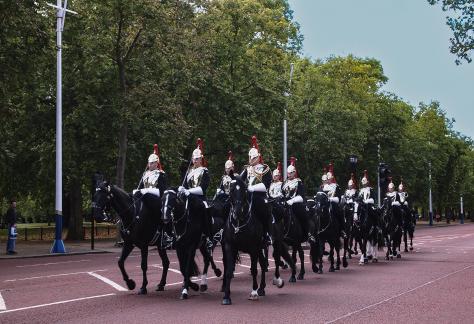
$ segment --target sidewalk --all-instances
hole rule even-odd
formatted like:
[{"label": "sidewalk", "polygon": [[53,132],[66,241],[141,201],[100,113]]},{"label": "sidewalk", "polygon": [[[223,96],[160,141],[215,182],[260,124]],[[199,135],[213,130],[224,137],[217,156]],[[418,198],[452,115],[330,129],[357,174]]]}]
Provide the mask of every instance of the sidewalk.
[{"label": "sidewalk", "polygon": [[91,250],[91,244],[90,240],[85,241],[64,241],[66,253],[62,254],[51,254],[50,251],[54,241],[17,241],[16,248],[17,255],[6,255],[6,242],[2,241],[0,243],[1,248],[0,253],[0,260],[5,259],[40,257],[52,256],[75,255],[81,254],[104,253],[117,253],[121,251],[121,247],[115,247],[115,240],[103,240],[95,241],[94,250]]}]

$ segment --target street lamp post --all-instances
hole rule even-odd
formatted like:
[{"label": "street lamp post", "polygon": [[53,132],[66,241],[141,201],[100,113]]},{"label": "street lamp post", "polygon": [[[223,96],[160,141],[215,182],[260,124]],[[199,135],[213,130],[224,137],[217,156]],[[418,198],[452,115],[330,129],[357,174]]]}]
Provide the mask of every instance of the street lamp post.
[{"label": "street lamp post", "polygon": [[431,166],[431,162],[429,162],[429,225],[432,226],[433,226],[433,216],[432,199],[432,185]]},{"label": "street lamp post", "polygon": [[[283,127],[283,180],[286,180],[287,176],[287,165],[288,161],[287,156],[287,116],[288,100],[287,98],[286,102],[284,114]],[[285,93],[285,96],[289,98],[291,91],[291,85],[292,77],[294,70],[294,63],[290,63],[290,74],[288,92]]]},{"label": "street lamp post", "polygon": [[56,29],[57,40],[56,44],[57,54],[57,81],[56,104],[56,166],[55,179],[56,183],[55,190],[55,239],[50,253],[65,253],[66,251],[62,238],[62,157],[62,33],[64,26],[66,12],[77,14],[76,12],[66,9],[67,5],[67,0],[64,1],[64,5],[62,4],[62,0],[57,0],[57,5],[49,4],[48,5],[56,9],[57,24]]},{"label": "street lamp post", "polygon": [[381,194],[380,177],[380,145],[379,143],[377,147],[378,159],[378,164],[377,175],[378,193],[378,206],[380,209],[381,205]]},{"label": "street lamp post", "polygon": [[464,218],[463,201],[463,197],[461,193],[460,200],[460,223],[463,224],[464,224]]}]

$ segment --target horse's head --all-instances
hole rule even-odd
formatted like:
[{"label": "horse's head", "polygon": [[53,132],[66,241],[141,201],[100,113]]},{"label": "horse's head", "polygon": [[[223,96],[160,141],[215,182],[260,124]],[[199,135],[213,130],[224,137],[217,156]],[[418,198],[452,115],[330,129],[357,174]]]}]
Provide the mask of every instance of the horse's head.
[{"label": "horse's head", "polygon": [[165,224],[166,224],[173,220],[177,205],[178,205],[180,199],[178,193],[176,189],[171,189],[171,188],[164,191],[162,199],[162,207],[161,205],[162,211],[161,209],[162,219]]},{"label": "horse's head", "polygon": [[98,222],[110,221],[112,219],[110,215],[110,199],[112,195],[111,190],[111,186],[105,181],[99,181],[96,183],[95,190],[93,196],[92,202],[93,214],[94,219]]},{"label": "horse's head", "polygon": [[323,209],[327,209],[329,206],[329,200],[328,196],[325,192],[321,191],[318,191],[315,196],[314,198],[314,202],[316,211],[322,211]]},{"label": "horse's head", "polygon": [[232,215],[234,219],[240,217],[243,213],[243,207],[246,201],[247,196],[246,194],[247,190],[247,186],[240,176],[236,176],[234,180],[231,181],[229,193],[229,198],[231,205],[231,209]]}]

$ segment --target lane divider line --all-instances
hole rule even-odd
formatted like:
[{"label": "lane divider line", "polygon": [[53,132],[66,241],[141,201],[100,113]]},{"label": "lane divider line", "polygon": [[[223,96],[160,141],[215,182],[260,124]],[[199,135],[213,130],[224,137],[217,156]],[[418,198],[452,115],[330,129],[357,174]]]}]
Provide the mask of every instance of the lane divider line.
[{"label": "lane divider line", "polygon": [[6,305],[4,300],[1,294],[1,291],[0,293],[0,311],[2,311],[6,310]]},{"label": "lane divider line", "polygon": [[105,277],[93,272],[88,272],[88,274],[100,280],[116,289],[116,290],[121,291],[127,291],[129,290],[125,288],[111,280]]},{"label": "lane divider line", "polygon": [[436,282],[444,279],[448,277],[466,270],[474,267],[474,265],[470,265],[437,278],[415,287],[411,289],[393,296],[385,299],[373,304],[364,307],[352,312],[346,314],[333,320],[326,322],[326,324],[332,323],[336,322],[353,315],[382,304],[402,296],[419,289],[432,284]]},{"label": "lane divider line", "polygon": [[68,303],[85,300],[98,298],[112,296],[117,295],[114,293],[108,293],[110,294],[99,295],[87,297],[73,299],[62,301],[50,303],[31,306],[19,308],[8,310],[0,311],[0,315],[4,313],[8,313],[26,310],[45,307],[55,305]]},{"label": "lane divider line", "polygon": [[[64,276],[74,275],[83,274],[87,274],[90,272],[85,271],[84,272],[80,272],[66,273],[50,275],[45,276],[29,277],[25,278],[15,279],[4,280],[4,282],[11,282],[29,280],[40,279],[57,277]],[[92,272],[99,272],[108,271],[105,269],[101,269],[99,270],[95,270]]]}]

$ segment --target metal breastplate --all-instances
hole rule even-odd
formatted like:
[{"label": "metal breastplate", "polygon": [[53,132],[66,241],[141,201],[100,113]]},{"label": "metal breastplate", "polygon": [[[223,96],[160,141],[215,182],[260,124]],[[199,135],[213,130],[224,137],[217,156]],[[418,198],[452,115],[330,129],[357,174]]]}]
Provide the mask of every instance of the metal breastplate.
[{"label": "metal breastplate", "polygon": [[397,192],[393,192],[391,193],[387,193],[386,195],[388,199],[392,202],[396,201],[396,198]]},{"label": "metal breastplate", "polygon": [[276,182],[272,182],[270,186],[269,192],[269,196],[273,198],[275,198],[279,197],[282,193],[281,187],[282,183],[283,182],[280,181]]},{"label": "metal breastplate", "polygon": [[405,192],[399,192],[400,200],[403,204],[405,202],[407,197],[408,197],[408,194]]},{"label": "metal breastplate", "polygon": [[292,180],[287,180],[282,187],[283,195],[284,193],[285,198],[292,198],[296,196],[299,183],[300,179],[296,178]]},{"label": "metal breastplate", "polygon": [[327,194],[329,198],[334,197],[335,197],[336,190],[337,188],[337,184],[333,183],[332,184],[328,184],[324,185],[323,190]]},{"label": "metal breastplate", "polygon": [[359,194],[360,198],[361,196],[363,200],[369,199],[370,197],[370,188],[366,187],[368,188],[365,188],[361,189],[360,193]]},{"label": "metal breastplate", "polygon": [[262,179],[264,174],[269,170],[267,166],[263,164],[258,164],[254,166],[247,166],[247,177],[248,185],[255,185],[261,183],[262,183]]},{"label": "metal breastplate", "polygon": [[160,171],[156,170],[152,170],[154,171],[146,171],[145,175],[143,177],[143,182],[144,188],[156,188],[158,184],[158,180],[160,175]]},{"label": "metal breastplate", "polygon": [[356,190],[354,189],[347,189],[345,193],[345,196],[346,200],[352,200],[354,195],[356,194]]},{"label": "metal breastplate", "polygon": [[191,169],[189,172],[187,176],[187,182],[188,188],[194,188],[200,186],[205,169],[204,167],[197,167],[199,168]]},{"label": "metal breastplate", "polygon": [[225,193],[225,194],[229,195],[230,191],[230,186],[232,179],[229,175],[224,175],[222,178],[222,186]]}]

